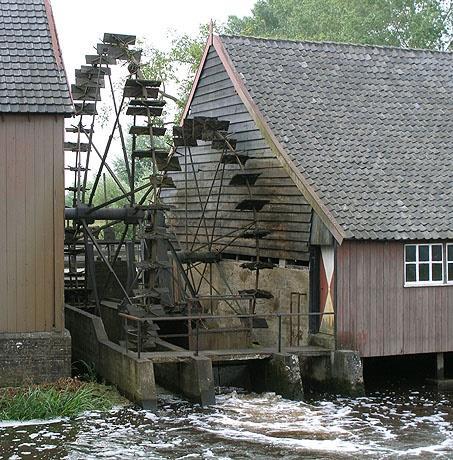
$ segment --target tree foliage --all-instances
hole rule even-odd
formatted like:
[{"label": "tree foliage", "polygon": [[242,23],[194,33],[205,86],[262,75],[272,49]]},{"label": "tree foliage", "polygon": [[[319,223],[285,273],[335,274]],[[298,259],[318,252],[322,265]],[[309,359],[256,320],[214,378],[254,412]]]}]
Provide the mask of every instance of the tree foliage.
[{"label": "tree foliage", "polygon": [[144,46],[145,55],[149,59],[142,67],[142,71],[145,77],[149,79],[156,79],[162,81],[162,85],[161,94],[168,99],[176,104],[176,109],[174,112],[174,121],[178,123],[186,102],[196,72],[200,63],[205,45],[209,32],[209,25],[200,25],[197,35],[191,36],[187,34],[173,36],[171,40],[171,44],[168,50],[164,51],[148,46]]},{"label": "tree foliage", "polygon": [[232,15],[228,20],[226,29],[229,33],[255,36],[303,40],[345,42],[360,44],[381,45],[445,50],[449,48],[452,37],[452,2],[443,0],[258,0],[253,9],[251,15],[241,18]]}]

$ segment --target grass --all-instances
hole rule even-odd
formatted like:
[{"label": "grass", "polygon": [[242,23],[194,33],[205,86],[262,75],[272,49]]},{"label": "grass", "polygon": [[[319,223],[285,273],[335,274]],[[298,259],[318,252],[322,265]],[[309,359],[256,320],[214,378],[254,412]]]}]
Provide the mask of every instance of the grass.
[{"label": "grass", "polygon": [[117,405],[124,404],[125,400],[117,392],[114,388],[92,382],[83,382],[77,379],[62,379],[54,383],[15,388],[8,388],[0,390],[0,420],[16,420],[20,421],[40,419],[48,419],[58,417],[72,417],[86,411],[95,410],[106,411]]}]

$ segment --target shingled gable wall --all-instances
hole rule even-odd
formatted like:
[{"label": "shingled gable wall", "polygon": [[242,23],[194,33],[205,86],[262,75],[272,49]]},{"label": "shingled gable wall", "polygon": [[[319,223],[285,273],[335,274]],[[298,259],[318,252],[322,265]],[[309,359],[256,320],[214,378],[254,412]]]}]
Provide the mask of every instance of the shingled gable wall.
[{"label": "shingled gable wall", "polygon": [[[308,241],[310,228],[311,208],[270,149],[237,93],[214,48],[211,46],[190,106],[189,117],[198,116],[209,116],[229,120],[232,137],[238,140],[237,151],[244,152],[254,158],[246,163],[247,172],[262,173],[252,190],[254,197],[270,200],[270,204],[265,206],[259,214],[260,226],[272,230],[272,234],[261,241],[261,255],[265,257],[308,262]],[[231,177],[239,171],[238,165],[226,165],[224,176],[215,236],[220,236],[252,222],[254,213],[234,209],[239,202],[248,196],[246,187],[228,187]],[[209,143],[191,150],[202,202],[206,199],[221,153],[211,148]],[[171,222],[175,229],[180,241],[185,242],[184,216],[185,218],[184,171],[173,175],[177,190],[166,194],[166,202],[176,205],[177,209]],[[192,241],[201,213],[201,207],[191,166],[188,170],[189,192],[189,241]],[[254,241],[238,239],[224,252],[241,256],[255,256]],[[214,220],[215,210],[214,205],[207,209],[206,217],[210,226]],[[202,242],[206,239],[203,226],[198,235],[198,239]],[[215,198],[221,180],[217,180],[213,192]],[[227,238],[217,247],[222,248]],[[184,170],[184,159],[181,163]]]}]

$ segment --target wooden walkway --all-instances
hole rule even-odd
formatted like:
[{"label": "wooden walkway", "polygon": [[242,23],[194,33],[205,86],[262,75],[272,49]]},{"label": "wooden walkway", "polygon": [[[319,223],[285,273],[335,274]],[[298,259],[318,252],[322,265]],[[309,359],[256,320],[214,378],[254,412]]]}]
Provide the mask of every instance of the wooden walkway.
[{"label": "wooden walkway", "polygon": [[[278,352],[276,348],[258,348],[239,349],[233,350],[207,350],[199,351],[198,356],[210,358],[214,363],[224,362],[254,360],[267,359]],[[190,351],[174,347],[174,350],[153,352],[142,352],[141,357],[156,363],[182,362],[189,360],[197,356],[195,351]],[[330,354],[331,350],[316,346],[305,346],[301,347],[289,347],[282,349],[282,353],[296,354],[300,356],[318,356]]]}]

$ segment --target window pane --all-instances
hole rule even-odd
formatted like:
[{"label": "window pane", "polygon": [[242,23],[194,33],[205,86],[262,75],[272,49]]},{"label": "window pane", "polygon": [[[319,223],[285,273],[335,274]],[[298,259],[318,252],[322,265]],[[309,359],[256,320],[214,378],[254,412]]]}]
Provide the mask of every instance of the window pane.
[{"label": "window pane", "polygon": [[414,245],[410,245],[406,246],[406,261],[409,262],[415,262],[416,260],[416,246]]},{"label": "window pane", "polygon": [[406,267],[406,282],[415,282],[416,280],[416,264],[407,264]]},{"label": "window pane", "polygon": [[429,264],[428,264],[422,263],[424,264],[419,264],[419,281],[429,281]]},{"label": "window pane", "polygon": [[443,275],[442,277],[442,273],[443,265],[438,263],[433,263],[432,266],[432,281],[442,281]]},{"label": "window pane", "polygon": [[427,245],[420,245],[419,248],[419,261],[429,261],[429,246]]},{"label": "window pane", "polygon": [[447,246],[447,260],[453,262],[453,244],[451,244]]},{"label": "window pane", "polygon": [[453,263],[449,263],[451,264],[448,264],[448,281],[453,281]]},{"label": "window pane", "polygon": [[442,246],[440,245],[433,245],[432,248],[432,260],[435,261],[442,261]]}]

